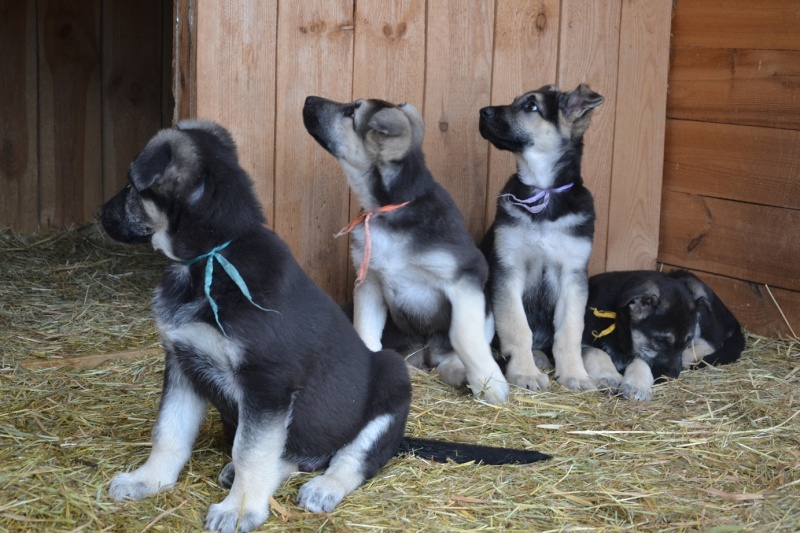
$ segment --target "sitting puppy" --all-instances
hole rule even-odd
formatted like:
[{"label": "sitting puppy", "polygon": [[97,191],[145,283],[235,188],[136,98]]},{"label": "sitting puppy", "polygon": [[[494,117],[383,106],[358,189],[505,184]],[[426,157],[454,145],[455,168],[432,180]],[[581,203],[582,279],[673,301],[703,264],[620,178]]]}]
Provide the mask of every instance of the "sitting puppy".
[{"label": "sitting puppy", "polygon": [[589,281],[589,298],[585,314],[585,325],[583,338],[585,367],[598,387],[618,391],[627,398],[643,401],[651,399],[654,377],[678,378],[681,368],[701,364],[728,364],[738,359],[744,347],[744,337],[739,323],[713,291],[693,274],[682,269],[667,273],[648,271],[611,272],[593,276]]},{"label": "sitting puppy", "polygon": [[[510,387],[493,357],[489,343],[493,335],[493,325],[483,292],[488,273],[486,261],[466,230],[463,219],[455,203],[443,188],[435,182],[425,164],[421,146],[425,127],[419,112],[410,104],[394,105],[381,100],[359,100],[346,104],[312,96],[306,99],[303,114],[305,127],[317,142],[339,161],[363,210],[342,233],[351,232],[351,253],[358,275],[354,292],[354,327],[370,349],[380,351],[388,314],[399,330],[414,343],[437,351],[433,364],[445,382],[458,387],[466,380],[475,395],[493,403],[506,402]],[[439,360],[442,351],[447,355]]]},{"label": "sitting puppy", "polygon": [[489,290],[502,357],[509,359],[505,375],[510,383],[532,390],[546,390],[549,379],[537,366],[549,365],[542,351],[552,349],[557,381],[570,389],[595,388],[581,361],[581,339],[588,282],[587,266],[592,246],[595,216],[592,195],[583,185],[581,170],[583,135],[589,126],[593,109],[603,102],[604,98],[584,84],[569,92],[563,92],[550,85],[517,97],[510,105],[486,107],[480,110],[480,133],[496,147],[513,153],[517,161],[517,172],[509,179],[498,198],[496,217],[481,246],[490,264]]}]

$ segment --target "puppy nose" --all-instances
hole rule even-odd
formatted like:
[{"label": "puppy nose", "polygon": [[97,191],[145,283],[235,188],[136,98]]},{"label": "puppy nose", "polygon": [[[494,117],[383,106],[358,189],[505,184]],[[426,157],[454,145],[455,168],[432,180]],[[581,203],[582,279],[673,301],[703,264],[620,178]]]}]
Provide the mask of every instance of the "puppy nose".
[{"label": "puppy nose", "polygon": [[480,110],[480,115],[486,118],[491,118],[494,114],[494,109],[491,107],[485,107]]},{"label": "puppy nose", "polygon": [[318,99],[316,96],[310,95],[312,96],[307,96],[304,103],[305,106],[309,106],[314,104]]}]

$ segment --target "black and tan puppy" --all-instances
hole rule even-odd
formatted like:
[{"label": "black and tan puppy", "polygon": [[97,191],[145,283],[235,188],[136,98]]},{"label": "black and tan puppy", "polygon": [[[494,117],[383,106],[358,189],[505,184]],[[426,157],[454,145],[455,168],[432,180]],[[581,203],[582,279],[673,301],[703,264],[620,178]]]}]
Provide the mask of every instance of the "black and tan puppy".
[{"label": "black and tan puppy", "polygon": [[118,474],[108,489],[114,499],[139,499],[172,486],[188,459],[208,403],[219,409],[227,434],[232,436],[232,462],[223,468],[219,481],[231,490],[225,500],[210,507],[204,527],[224,532],[249,531],[261,525],[269,515],[269,498],[291,472],[327,469],[300,487],[299,504],[312,512],[328,512],[400,450],[411,450],[435,460],[482,461],[489,463],[529,462],[545,458],[542,454],[402,439],[412,393],[406,364],[398,353],[386,350],[373,353],[364,345],[339,307],[302,271],[285,243],[268,228],[246,172],[241,168],[230,133],[211,122],[185,121],[158,133],[135,159],[129,168],[129,185],[102,207],[98,217],[112,238],[127,243],[149,243],[176,262],[167,268],[152,302],[167,357],[161,402],[152,437],[152,450],[146,462],[133,472]]},{"label": "black and tan puppy", "polygon": [[592,195],[583,185],[581,166],[584,133],[589,126],[593,109],[603,102],[604,98],[584,84],[569,92],[562,92],[551,84],[517,97],[510,105],[486,107],[480,110],[480,133],[496,147],[514,153],[518,171],[509,179],[498,198],[496,218],[482,245],[490,266],[489,290],[502,357],[509,359],[505,375],[510,383],[532,390],[545,390],[548,386],[548,377],[536,366],[548,364],[543,352],[552,349],[557,382],[571,389],[595,388],[581,361],[583,317],[588,291],[587,265],[592,247],[595,216]]},{"label": "black and tan puppy", "polygon": [[351,232],[351,255],[359,273],[354,294],[354,327],[369,348],[380,350],[388,315],[399,330],[419,345],[430,348],[444,356],[432,363],[445,382],[458,387],[466,380],[475,395],[492,402],[503,402],[508,398],[509,386],[492,355],[490,344],[494,329],[483,291],[489,273],[486,261],[465,228],[463,218],[453,200],[433,178],[426,166],[421,148],[424,126],[420,113],[410,104],[394,105],[384,101],[368,99],[342,103],[311,96],[306,99],[303,114],[305,127],[319,144],[338,160],[363,211],[346,230]]},{"label": "black and tan puppy", "polygon": [[585,366],[598,387],[620,393],[628,398],[643,401],[651,399],[654,377],[678,378],[682,368],[706,364],[714,365],[731,363],[739,358],[745,343],[740,324],[713,291],[692,273],[680,269],[667,273],[648,271],[630,271],[603,273],[592,277],[589,282],[589,299],[585,315],[585,328],[583,337]]}]

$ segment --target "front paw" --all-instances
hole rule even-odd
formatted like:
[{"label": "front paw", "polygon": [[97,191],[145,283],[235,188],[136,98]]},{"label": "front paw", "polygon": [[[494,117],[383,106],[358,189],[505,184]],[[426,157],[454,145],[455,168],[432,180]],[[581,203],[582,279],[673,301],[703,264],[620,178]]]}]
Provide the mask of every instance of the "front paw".
[{"label": "front paw", "polygon": [[623,380],[618,392],[627,399],[641,401],[651,401],[653,394],[652,388],[648,386],[641,386],[627,380]]},{"label": "front paw", "polygon": [[155,493],[169,487],[172,483],[166,480],[162,480],[149,477],[142,468],[130,473],[121,473],[114,477],[109,487],[109,494],[113,500],[118,501],[129,499],[132,500],[139,500]]},{"label": "front paw", "polygon": [[208,512],[204,526],[205,530],[226,533],[248,532],[257,528],[265,522],[269,516],[269,510],[268,503],[264,504],[265,509],[254,509],[242,504],[242,502],[236,498],[231,498],[230,495],[220,503],[211,505]]},{"label": "front paw", "polygon": [[535,373],[517,373],[507,372],[506,376],[510,384],[532,391],[546,391],[549,387],[549,379],[547,375],[541,372]]},{"label": "front paw", "polygon": [[622,376],[618,373],[615,374],[602,375],[594,378],[594,385],[599,390],[611,393],[615,393],[619,390],[622,380]]},{"label": "front paw", "polygon": [[310,480],[301,486],[298,495],[298,505],[304,509],[313,513],[332,512],[348,493],[344,486],[331,476],[320,475]]},{"label": "front paw", "polygon": [[591,390],[596,389],[596,385],[588,375],[584,373],[583,375],[561,375],[556,378],[559,384],[571,390]]},{"label": "front paw", "polygon": [[467,375],[466,368],[458,357],[454,354],[450,354],[447,358],[437,365],[434,371],[444,383],[454,387],[461,387],[467,380]]},{"label": "front paw", "polygon": [[480,397],[488,403],[498,405],[506,402],[510,393],[510,387],[508,382],[498,368],[496,372],[492,372],[488,377],[481,377],[470,381],[473,393],[476,397]]}]

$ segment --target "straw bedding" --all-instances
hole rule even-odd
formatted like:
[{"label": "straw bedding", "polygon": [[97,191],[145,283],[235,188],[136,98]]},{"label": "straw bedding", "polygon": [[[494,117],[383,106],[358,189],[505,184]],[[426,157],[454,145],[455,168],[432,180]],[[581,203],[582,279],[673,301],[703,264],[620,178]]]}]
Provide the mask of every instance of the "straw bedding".
[{"label": "straw bedding", "polygon": [[[295,506],[297,489],[311,474],[294,475],[274,497],[273,515],[262,530],[321,531],[693,531],[799,531],[800,523],[800,341],[774,340],[748,335],[748,348],[740,362],[730,366],[683,373],[679,380],[657,386],[653,401],[641,404],[595,392],[572,392],[555,385],[547,393],[514,392],[509,404],[497,407],[479,403],[423,374],[414,375],[414,399],[407,432],[418,436],[542,450],[555,459],[527,466],[440,465],[409,457],[394,458],[375,478],[354,492],[330,515],[309,514]],[[112,475],[141,464],[148,455],[150,430],[156,413],[163,367],[149,308],[150,295],[165,261],[148,248],[123,247],[109,242],[94,225],[26,238],[0,231],[0,348],[3,362],[0,371],[0,531],[200,531],[208,506],[225,497],[215,478],[226,460],[221,427],[213,412],[208,413],[192,458],[174,489],[141,502],[113,503],[105,491]],[[42,362],[134,350],[143,355],[108,361],[95,368],[42,367]]]}]

